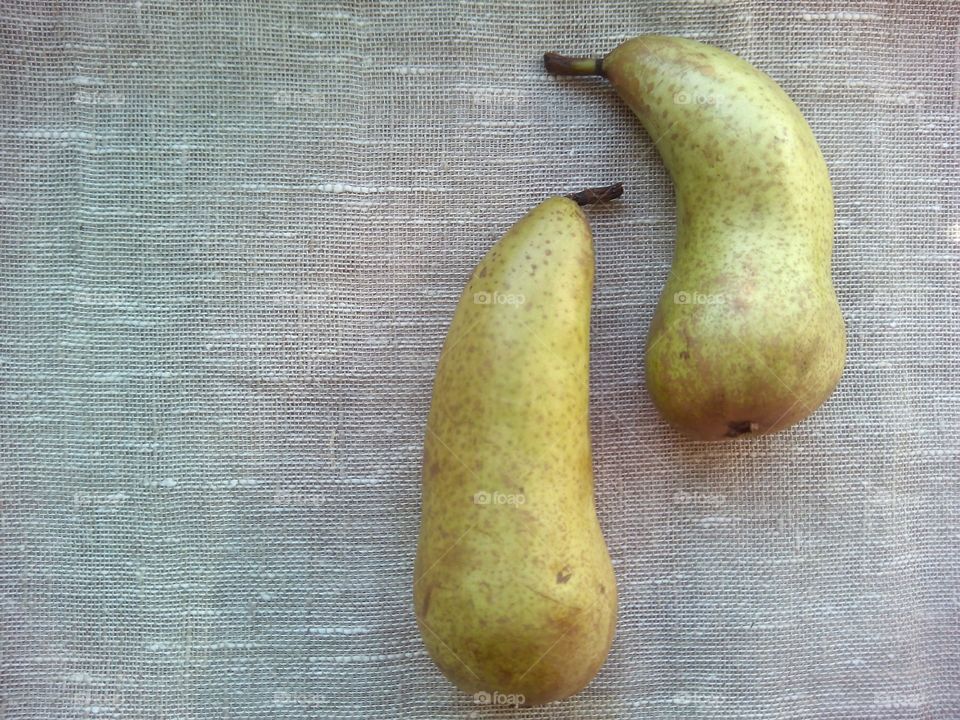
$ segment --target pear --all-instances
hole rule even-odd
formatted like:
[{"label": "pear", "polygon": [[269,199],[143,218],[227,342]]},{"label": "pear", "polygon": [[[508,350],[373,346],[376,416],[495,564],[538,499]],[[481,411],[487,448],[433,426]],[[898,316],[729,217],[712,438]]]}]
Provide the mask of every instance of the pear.
[{"label": "pear", "polygon": [[615,198],[623,188],[613,187],[545,200],[520,220],[494,245],[473,272],[456,309],[437,368],[423,455],[422,520],[415,566],[414,606],[421,634],[431,657],[451,681],[483,703],[533,705],[569,696],[585,686],[604,663],[614,635],[618,594],[610,558],[595,512],[588,407],[590,309],[594,272],[593,240],[589,224],[578,204]]},{"label": "pear", "polygon": [[708,440],[775,432],[806,417],[825,401],[839,381],[845,358],[845,329],[830,274],[834,218],[833,198],[826,164],[810,128],[798,108],[772,79],[733,54],[689,39],[649,35],[626,41],[603,59],[571,59],[548,52],[545,65],[554,74],[595,74],[605,76],[630,106],[654,142],[674,182],[677,206],[677,237],[671,270],[652,321],[646,348],[646,379],[653,401],[668,422],[694,438]]}]

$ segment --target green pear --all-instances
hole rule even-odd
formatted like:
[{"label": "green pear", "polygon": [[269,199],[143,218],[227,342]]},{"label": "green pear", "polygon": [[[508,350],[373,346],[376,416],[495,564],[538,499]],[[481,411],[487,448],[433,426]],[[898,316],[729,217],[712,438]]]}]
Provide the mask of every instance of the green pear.
[{"label": "green pear", "polygon": [[605,76],[632,109],[653,140],[674,182],[677,205],[677,238],[672,267],[652,322],[646,349],[646,381],[655,405],[671,424],[694,438],[708,440],[773,432],[804,419],[827,399],[839,380],[845,361],[845,329],[830,275],[834,219],[833,199],[827,168],[812,131],[797,107],[773,80],[734,54],[688,39],[650,35],[627,40],[602,60],[565,58],[548,52],[544,59],[548,70],[556,74],[596,74]]},{"label": "green pear", "polygon": [[422,521],[415,567],[414,606],[420,630],[431,657],[450,680],[483,703],[533,705],[569,696],[584,687],[603,665],[614,635],[618,594],[609,554],[595,513],[589,419],[589,336],[594,257],[591,229],[578,204],[616,197],[622,188],[615,187],[545,200],[514,225],[491,249],[475,269],[456,308],[437,369],[423,456]]}]

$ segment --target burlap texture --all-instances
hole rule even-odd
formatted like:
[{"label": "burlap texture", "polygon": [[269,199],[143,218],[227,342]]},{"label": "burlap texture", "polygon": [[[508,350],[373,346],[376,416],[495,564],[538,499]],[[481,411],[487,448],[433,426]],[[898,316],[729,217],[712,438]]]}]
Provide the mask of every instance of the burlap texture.
[{"label": "burlap texture", "polygon": [[[591,212],[598,254],[591,374],[597,503],[620,583],[620,629],[607,665],[585,692],[566,702],[514,714],[522,718],[960,718],[960,465],[958,134],[958,7],[953,3],[595,2],[104,2],[5,2],[0,19],[2,384],[2,680],[6,718],[444,718],[505,716],[458,692],[433,668],[416,631],[410,593],[419,511],[420,453],[435,363],[459,293],[476,261],[510,224],[547,195],[620,180],[628,187],[623,201]],[[644,31],[686,35],[739,53],[777,79],[806,113],[831,168],[838,208],[834,274],[849,333],[848,366],[836,394],[809,421],[773,437],[719,445],[690,443],[664,426],[642,386],[642,345],[671,257],[675,225],[672,190],[654,147],[610,87],[594,79],[552,79],[540,69],[543,50],[599,54]]]}]

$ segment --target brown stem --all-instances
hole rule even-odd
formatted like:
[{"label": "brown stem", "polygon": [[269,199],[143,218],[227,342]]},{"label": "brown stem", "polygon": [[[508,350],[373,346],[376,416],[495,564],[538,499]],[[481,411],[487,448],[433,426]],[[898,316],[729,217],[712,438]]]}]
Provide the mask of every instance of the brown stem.
[{"label": "brown stem", "polygon": [[586,189],[582,191],[566,195],[566,197],[574,201],[581,206],[601,203],[613,200],[620,197],[623,193],[623,186],[621,182],[616,184],[604,187]]},{"label": "brown stem", "polygon": [[572,58],[548,51],[544,56],[544,66],[547,72],[554,75],[596,75],[606,77],[602,66],[603,58]]}]

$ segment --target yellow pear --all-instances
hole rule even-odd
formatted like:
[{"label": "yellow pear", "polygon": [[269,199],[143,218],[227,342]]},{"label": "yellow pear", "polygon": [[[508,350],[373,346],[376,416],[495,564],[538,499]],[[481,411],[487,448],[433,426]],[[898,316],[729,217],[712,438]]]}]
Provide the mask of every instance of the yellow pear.
[{"label": "yellow pear", "polygon": [[677,238],[672,268],[651,325],[646,352],[646,383],[656,406],[669,422],[694,438],[708,440],[774,432],[806,417],[825,401],[839,381],[845,361],[845,330],[830,273],[834,219],[833,197],[826,164],[811,130],[798,108],[773,80],[732,53],[688,39],[650,35],[627,40],[602,60],[566,58],[549,52],[544,58],[548,70],[556,74],[596,74],[605,76],[632,109],[653,140],[673,180],[677,199]]},{"label": "yellow pear", "polygon": [[520,220],[493,246],[474,271],[459,302],[438,364],[424,447],[421,527],[415,567],[414,608],[425,646],[442,672],[462,690],[477,694],[478,701],[499,704],[534,705],[569,696],[584,687],[604,663],[615,632],[617,593],[612,565],[595,512],[589,418],[589,338],[594,256],[591,228],[578,204],[614,198],[623,188],[613,187],[545,200]]}]

